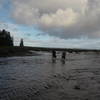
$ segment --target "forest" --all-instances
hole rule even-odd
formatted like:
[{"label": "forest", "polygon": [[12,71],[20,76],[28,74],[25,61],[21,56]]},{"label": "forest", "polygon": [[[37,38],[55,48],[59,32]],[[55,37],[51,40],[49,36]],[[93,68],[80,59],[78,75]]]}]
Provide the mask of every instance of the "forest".
[{"label": "forest", "polygon": [[5,46],[14,46],[13,39],[13,38],[10,33],[11,32],[9,32],[4,29],[2,30],[0,30],[0,47]]}]

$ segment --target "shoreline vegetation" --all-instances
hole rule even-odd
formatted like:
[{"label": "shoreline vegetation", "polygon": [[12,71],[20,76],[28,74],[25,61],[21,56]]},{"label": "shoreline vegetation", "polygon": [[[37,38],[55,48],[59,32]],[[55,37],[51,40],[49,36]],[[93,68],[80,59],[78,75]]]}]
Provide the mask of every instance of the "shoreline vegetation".
[{"label": "shoreline vegetation", "polygon": [[46,52],[52,52],[53,50],[58,51],[62,51],[60,52],[64,51],[70,53],[76,53],[87,52],[85,53],[91,52],[100,53],[100,50],[90,49],[74,49],[60,48],[53,48],[39,47],[30,47],[26,46],[22,47],[18,46],[12,46],[14,47],[10,46],[7,47],[3,46],[5,47],[0,47],[0,57],[4,57],[17,56],[35,56],[40,54],[38,53],[39,51]]}]

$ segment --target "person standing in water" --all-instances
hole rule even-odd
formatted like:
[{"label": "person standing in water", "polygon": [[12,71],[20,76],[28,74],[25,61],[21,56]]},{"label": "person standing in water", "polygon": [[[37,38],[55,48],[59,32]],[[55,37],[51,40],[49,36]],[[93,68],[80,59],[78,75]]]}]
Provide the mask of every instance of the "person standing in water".
[{"label": "person standing in water", "polygon": [[61,58],[62,64],[65,64],[66,54],[66,52],[64,50],[62,53],[62,57]]},{"label": "person standing in water", "polygon": [[56,63],[56,51],[53,50],[52,53],[52,63]]},{"label": "person standing in water", "polygon": [[62,53],[62,60],[65,60],[66,58],[66,52],[64,50]]},{"label": "person standing in water", "polygon": [[56,51],[53,50],[52,53],[52,58],[56,58]]}]

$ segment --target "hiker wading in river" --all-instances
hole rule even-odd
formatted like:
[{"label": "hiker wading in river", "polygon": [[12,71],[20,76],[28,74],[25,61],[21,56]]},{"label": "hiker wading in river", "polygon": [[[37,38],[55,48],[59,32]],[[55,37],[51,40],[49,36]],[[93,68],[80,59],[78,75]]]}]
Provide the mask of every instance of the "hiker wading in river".
[{"label": "hiker wading in river", "polygon": [[62,53],[62,60],[65,60],[66,58],[66,52],[64,50]]},{"label": "hiker wading in river", "polygon": [[57,56],[56,55],[56,51],[52,51],[52,58],[55,58],[55,60]]}]

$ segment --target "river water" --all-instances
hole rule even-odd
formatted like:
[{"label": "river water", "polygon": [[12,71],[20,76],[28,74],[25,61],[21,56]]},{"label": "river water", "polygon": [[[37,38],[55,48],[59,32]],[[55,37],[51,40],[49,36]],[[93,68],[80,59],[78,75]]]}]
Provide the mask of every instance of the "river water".
[{"label": "river water", "polygon": [[0,58],[0,100],[100,100],[100,54],[94,53],[81,53],[77,54],[73,53],[71,54],[67,54],[65,62],[60,59],[61,55],[59,53],[57,59],[54,61],[52,61],[51,53],[47,53],[41,52],[40,51],[41,55],[35,56],[15,57],[4,57]]}]

